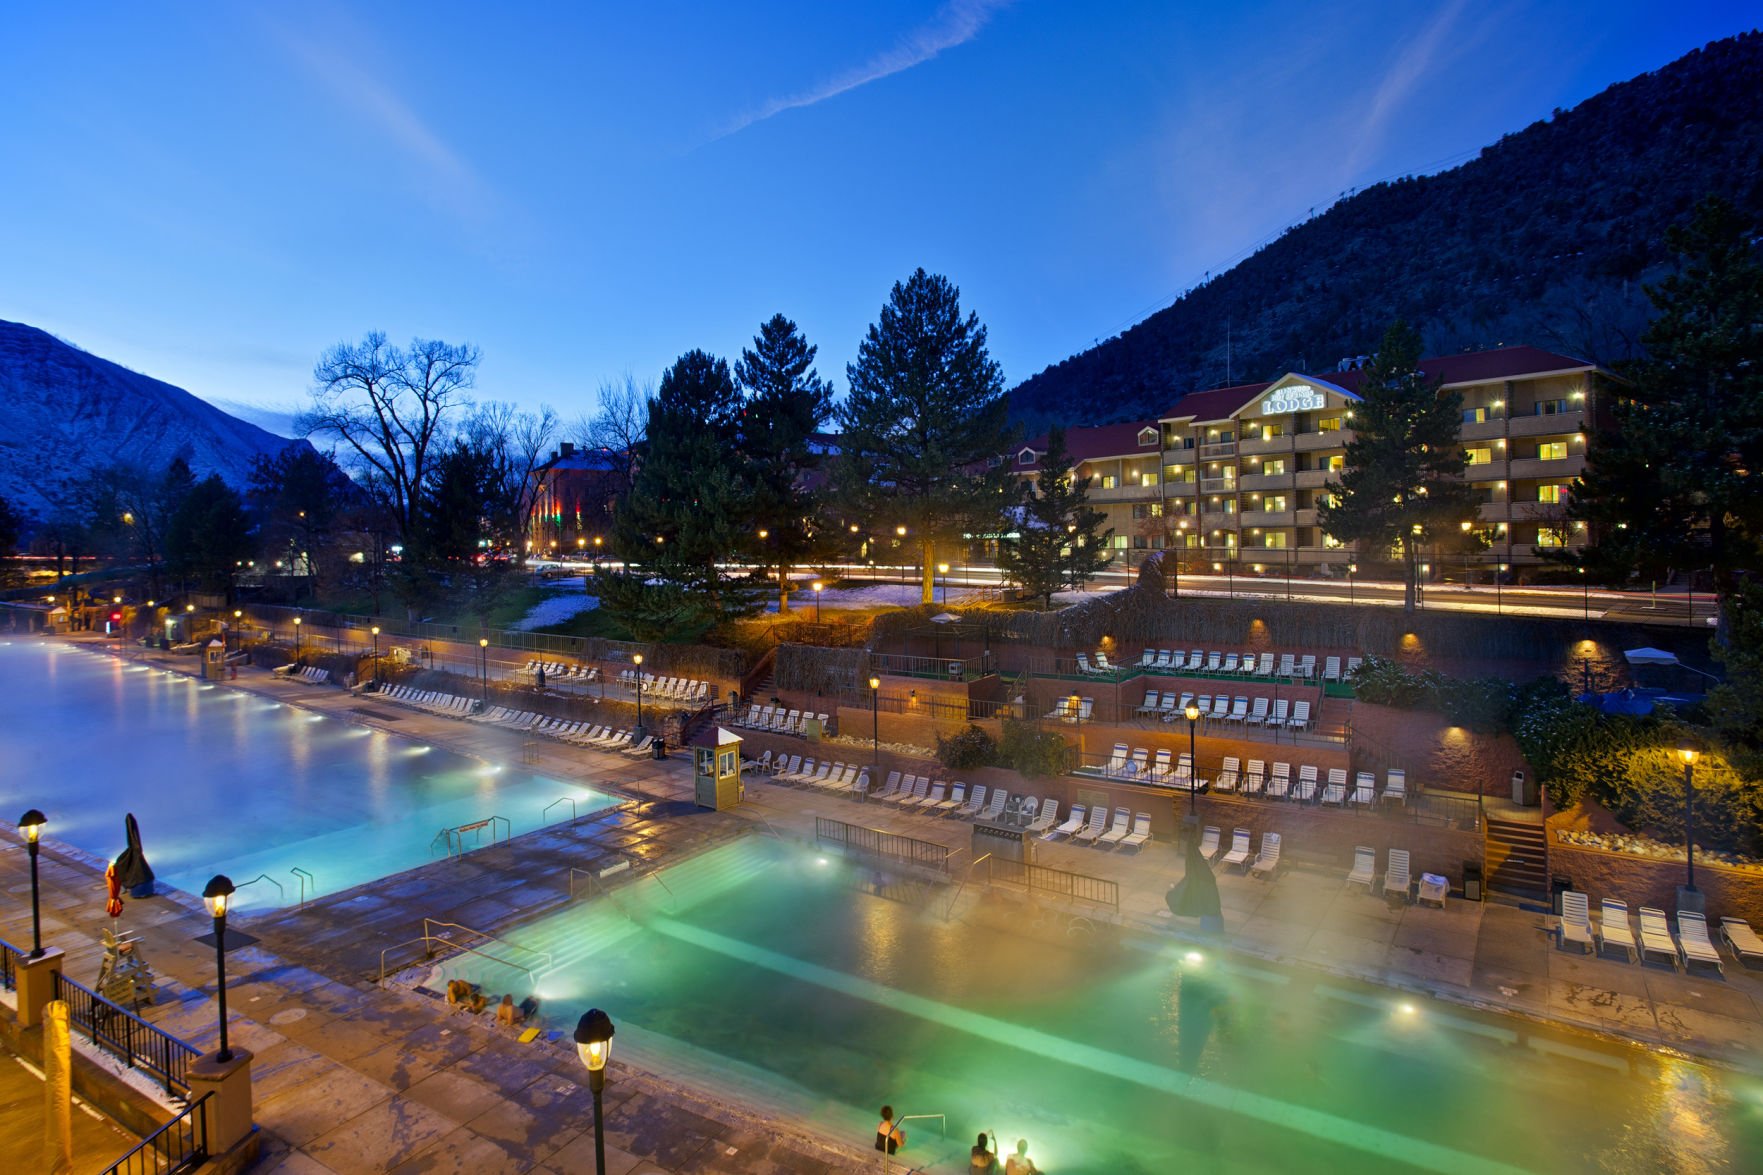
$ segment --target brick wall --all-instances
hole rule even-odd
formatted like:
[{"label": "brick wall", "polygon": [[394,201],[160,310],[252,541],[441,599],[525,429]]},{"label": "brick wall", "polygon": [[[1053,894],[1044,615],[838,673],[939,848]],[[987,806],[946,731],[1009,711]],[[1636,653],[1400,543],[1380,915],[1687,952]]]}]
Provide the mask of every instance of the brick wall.
[{"label": "brick wall", "polygon": [[[1676,889],[1686,881],[1685,862],[1654,860],[1582,846],[1560,844],[1550,831],[1549,866],[1553,878],[1570,878],[1574,889],[1587,894],[1593,909],[1606,897],[1626,902],[1631,910],[1649,905],[1675,915]],[[1696,887],[1705,896],[1706,912],[1711,924],[1723,916],[1741,917],[1763,933],[1763,872],[1731,868],[1697,860]]]},{"label": "brick wall", "polygon": [[1453,725],[1437,712],[1399,709],[1355,701],[1352,716],[1353,755],[1355,770],[1371,770],[1380,775],[1391,766],[1406,770],[1411,786],[1433,787],[1475,794],[1509,797],[1512,772],[1522,769],[1533,781],[1536,775],[1509,734],[1486,734]]}]

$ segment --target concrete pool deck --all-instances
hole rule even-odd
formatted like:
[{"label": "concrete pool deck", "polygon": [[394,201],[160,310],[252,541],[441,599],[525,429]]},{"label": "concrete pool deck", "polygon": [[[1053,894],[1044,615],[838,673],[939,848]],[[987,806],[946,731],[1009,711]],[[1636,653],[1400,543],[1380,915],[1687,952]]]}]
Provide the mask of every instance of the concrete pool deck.
[{"label": "concrete pool deck", "polygon": [[[591,1165],[592,1136],[584,1074],[567,1041],[523,1047],[479,1018],[455,1017],[433,999],[372,986],[381,948],[419,936],[425,915],[493,932],[569,902],[569,869],[620,858],[636,862],[631,875],[765,826],[788,838],[811,839],[817,814],[965,848],[967,825],[750,780],[748,803],[735,813],[700,813],[688,806],[689,764],[683,759],[637,761],[460,722],[244,670],[234,686],[497,762],[515,762],[561,779],[651,797],[655,802],[552,828],[287,910],[239,919],[262,943],[230,954],[233,1039],[256,1052],[258,1118],[267,1138],[261,1171],[572,1171]],[[1343,878],[1296,867],[1271,884],[1229,873],[1218,878],[1231,945],[1258,956],[1520,1014],[1753,1068],[1763,1047],[1763,975],[1728,959],[1726,980],[1557,951],[1544,915],[1500,903],[1450,902],[1445,910],[1397,907],[1345,887]],[[814,1122],[770,1122],[739,1108],[740,1094],[706,1076],[695,1094],[666,1080],[699,1075],[641,1074],[616,1061],[608,1096],[609,1168],[614,1171],[806,1172],[844,1170],[862,1154],[863,1140],[819,1140]],[[207,918],[186,898],[131,902],[124,917],[165,982],[161,1003],[145,1016],[201,1048],[213,1047],[212,955],[192,939],[209,929]],[[1112,878],[1121,884],[1123,923],[1161,936],[1173,932],[1162,894],[1182,873],[1174,846],[1152,843],[1135,855],[1051,842],[1038,846],[1042,863]],[[67,951],[69,976],[88,982],[97,968],[103,882],[89,862],[51,847],[44,853],[44,940]],[[14,896],[27,891],[25,854],[10,834],[0,855],[0,881]],[[29,941],[29,903],[14,901],[0,923],[8,942]],[[187,672],[189,659],[148,655],[145,662]]]}]

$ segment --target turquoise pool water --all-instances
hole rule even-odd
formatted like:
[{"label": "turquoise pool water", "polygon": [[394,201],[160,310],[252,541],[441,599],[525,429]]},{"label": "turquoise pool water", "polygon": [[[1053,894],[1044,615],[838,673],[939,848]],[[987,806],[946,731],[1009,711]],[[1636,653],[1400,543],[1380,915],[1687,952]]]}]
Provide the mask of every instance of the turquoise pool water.
[{"label": "turquoise pool water", "polygon": [[[8,819],[34,805],[49,817],[48,836],[109,860],[123,849],[125,813],[137,814],[148,859],[162,882],[197,894],[215,872],[241,883],[241,911],[294,902],[300,893],[294,867],[310,871],[320,893],[330,893],[425,863],[445,851],[432,844],[438,831],[497,815],[507,818],[515,835],[538,828],[544,806],[569,796],[583,813],[615,802],[605,793],[526,772],[483,763],[355,724],[53,642],[0,643],[0,697],[5,699],[0,745]],[[264,873],[283,885],[282,893],[267,882],[245,883]],[[550,821],[566,815],[567,803],[551,811]]]},{"label": "turquoise pool water", "polygon": [[[919,1162],[934,1154],[936,1170],[957,1170],[975,1131],[995,1129],[1008,1146],[1022,1136],[1047,1172],[1390,1172],[1756,1171],[1763,1168],[1763,1085],[1756,1080],[1377,988],[1176,946],[1132,947],[1054,929],[1052,937],[944,922],[939,911],[869,893],[871,871],[838,857],[758,838],[713,850],[509,934],[508,958],[532,970],[548,1026],[566,1031],[589,1005],[605,1008],[618,1024],[614,1053],[868,1143],[878,1105],[947,1116],[949,1144],[924,1122],[907,1126]],[[524,995],[526,972],[469,958],[443,964],[429,982],[459,976]]]}]

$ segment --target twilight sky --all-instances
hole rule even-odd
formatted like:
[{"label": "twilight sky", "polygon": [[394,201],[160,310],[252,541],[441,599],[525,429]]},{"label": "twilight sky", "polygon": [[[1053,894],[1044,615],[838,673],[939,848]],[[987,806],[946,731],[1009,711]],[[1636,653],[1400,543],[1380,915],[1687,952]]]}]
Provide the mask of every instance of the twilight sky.
[{"label": "twilight sky", "polygon": [[24,321],[210,399],[280,407],[301,401],[320,350],[370,329],[474,341],[484,349],[479,394],[582,412],[600,381],[628,371],[649,379],[690,346],[733,356],[777,309],[801,322],[835,384],[892,283],[919,265],[949,274],[984,321],[1010,384],[1125,327],[1351,187],[1456,163],[1505,133],[1758,20],[1753,3],[1293,2],[1099,4],[1050,0],[900,0],[888,3],[586,4],[345,3],[17,4],[7,14],[0,55],[0,318]]}]

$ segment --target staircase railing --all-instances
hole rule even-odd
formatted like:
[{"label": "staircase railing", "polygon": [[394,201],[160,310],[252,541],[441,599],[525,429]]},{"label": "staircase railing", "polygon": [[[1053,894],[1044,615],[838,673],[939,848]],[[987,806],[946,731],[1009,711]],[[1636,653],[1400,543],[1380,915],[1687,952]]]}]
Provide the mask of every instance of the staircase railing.
[{"label": "staircase railing", "polygon": [[170,1175],[195,1170],[207,1161],[207,1106],[213,1092],[205,1092],[170,1120],[153,1131],[117,1161],[104,1169],[101,1175]]}]

